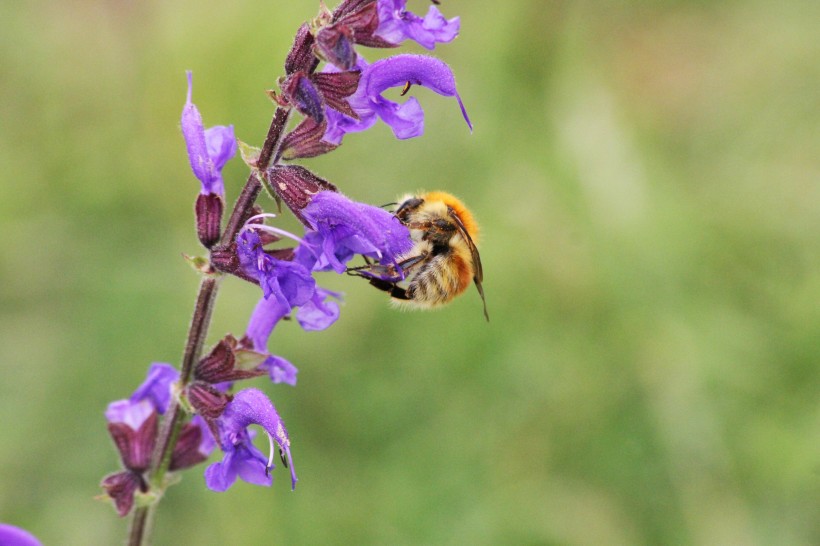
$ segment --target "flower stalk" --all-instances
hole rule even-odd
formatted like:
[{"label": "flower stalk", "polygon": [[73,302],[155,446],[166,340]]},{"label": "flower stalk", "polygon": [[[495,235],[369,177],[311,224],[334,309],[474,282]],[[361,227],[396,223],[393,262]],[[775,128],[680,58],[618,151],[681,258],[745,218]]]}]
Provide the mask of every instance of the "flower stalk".
[{"label": "flower stalk", "polygon": [[[176,398],[172,398],[170,406],[160,428],[158,440],[152,456],[149,472],[152,489],[159,492],[154,503],[136,508],[130,524],[128,546],[142,546],[149,543],[150,527],[158,502],[165,487],[164,480],[171,461],[172,453],[184,421],[184,414]],[[186,386],[191,378],[194,366],[201,356],[218,293],[219,284],[223,274],[216,272],[204,277],[201,281],[184,351],[179,382],[180,390]],[[256,171],[252,171],[235,203],[228,222],[218,245],[226,245],[233,241],[244,223],[252,214],[252,209],[262,188]],[[276,156],[290,115],[290,108],[280,106],[276,109],[267,135],[259,156],[259,165],[266,165]]]}]

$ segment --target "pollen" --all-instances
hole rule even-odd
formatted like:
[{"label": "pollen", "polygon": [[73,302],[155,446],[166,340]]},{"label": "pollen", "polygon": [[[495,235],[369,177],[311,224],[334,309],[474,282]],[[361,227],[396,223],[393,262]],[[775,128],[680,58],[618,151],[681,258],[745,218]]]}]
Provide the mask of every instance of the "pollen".
[{"label": "pollen", "polygon": [[283,439],[283,440],[285,444],[283,447],[290,447],[290,441],[281,423],[279,423],[277,427],[277,429],[276,433],[277,437]]}]

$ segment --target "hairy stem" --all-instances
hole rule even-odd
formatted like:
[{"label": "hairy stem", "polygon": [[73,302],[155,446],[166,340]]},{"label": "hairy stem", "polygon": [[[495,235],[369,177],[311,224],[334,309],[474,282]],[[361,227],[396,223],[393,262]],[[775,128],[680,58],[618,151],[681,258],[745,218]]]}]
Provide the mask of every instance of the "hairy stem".
[{"label": "hairy stem", "polygon": [[[173,452],[186,416],[175,396],[162,422],[149,471],[151,487],[157,495],[157,500],[149,506],[135,508],[132,518],[128,542],[129,546],[143,546],[150,542],[151,523],[154,517],[156,508],[166,485],[164,479],[170,465]],[[179,389],[184,388],[191,380],[194,368],[201,355],[217,296],[221,274],[205,276],[201,282],[187,338],[180,371]],[[226,227],[216,248],[228,246],[235,238],[244,223],[252,213],[252,208],[261,190],[261,185],[256,171],[252,171],[235,204]],[[258,169],[263,172],[278,152],[290,114],[290,108],[277,107],[259,157]]]},{"label": "hairy stem", "polygon": [[141,546],[145,537],[150,534],[151,526],[151,521],[153,518],[153,506],[145,506],[136,508],[134,512],[129,533],[128,546]]}]

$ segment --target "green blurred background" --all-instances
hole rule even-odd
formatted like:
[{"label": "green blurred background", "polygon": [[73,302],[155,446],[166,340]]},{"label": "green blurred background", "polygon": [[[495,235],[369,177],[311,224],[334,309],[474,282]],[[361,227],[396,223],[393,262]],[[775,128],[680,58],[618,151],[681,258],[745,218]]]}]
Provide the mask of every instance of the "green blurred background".
[{"label": "green blurred background", "polygon": [[[351,278],[326,275],[321,284],[347,293],[341,319],[329,332],[305,333],[286,323],[271,338],[271,349],[300,367],[298,388],[254,382],[269,393],[289,426],[300,484],[294,493],[281,466],[271,490],[240,483],[223,495],[206,491],[199,467],[168,492],[159,511],[155,544],[673,544],[820,545],[820,134],[820,3],[813,1],[445,2],[443,12],[462,16],[462,36],[435,51],[452,66],[476,131],[470,136],[453,101],[414,87],[427,113],[425,136],[397,142],[385,125],[347,137],[342,149],[306,164],[357,199],[379,205],[408,190],[444,188],[464,198],[481,222],[489,326],[474,289],[441,312],[405,313],[390,309],[384,295]],[[152,360],[178,363],[198,281],[180,253],[198,253],[191,208],[199,184],[190,173],[179,126],[187,68],[195,72],[194,97],[208,125],[233,123],[240,140],[260,144],[274,109],[263,92],[274,85],[295,28],[317,11],[315,1],[159,2],[79,1],[0,2],[0,230],[0,520],[27,527],[49,545],[120,544],[128,524],[96,497],[100,478],[119,466],[102,414],[107,402],[131,394]],[[232,279],[223,284],[209,341],[243,331],[259,289]],[[225,169],[229,199],[235,196],[247,172],[238,160]],[[428,3],[414,0],[410,8],[422,12]]]}]

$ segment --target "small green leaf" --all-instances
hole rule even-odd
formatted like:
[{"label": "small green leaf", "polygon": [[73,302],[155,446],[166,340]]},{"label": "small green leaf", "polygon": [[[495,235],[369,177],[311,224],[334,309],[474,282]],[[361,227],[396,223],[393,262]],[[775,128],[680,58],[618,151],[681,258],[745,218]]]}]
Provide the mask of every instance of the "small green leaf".
[{"label": "small green leaf", "polygon": [[253,169],[257,169],[259,157],[261,152],[260,148],[249,145],[241,141],[238,141],[238,146],[242,159],[247,165]]}]

